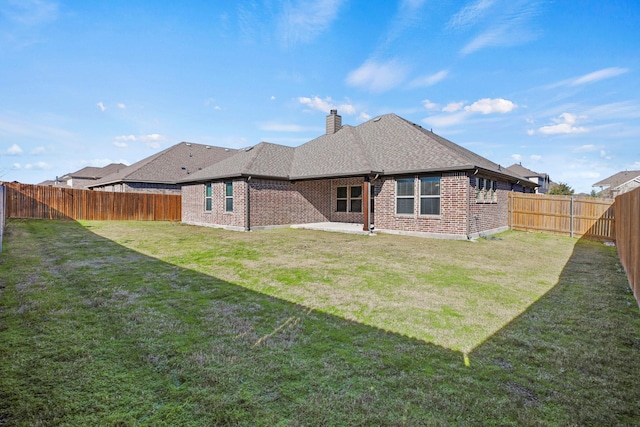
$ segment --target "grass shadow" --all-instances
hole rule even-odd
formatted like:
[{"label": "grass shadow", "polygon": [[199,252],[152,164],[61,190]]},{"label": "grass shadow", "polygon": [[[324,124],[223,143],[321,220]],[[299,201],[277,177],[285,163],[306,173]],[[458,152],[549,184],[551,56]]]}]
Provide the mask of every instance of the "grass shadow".
[{"label": "grass shadow", "polygon": [[[471,353],[471,366],[464,366],[462,354],[421,341],[319,312],[141,254],[102,237],[75,222],[13,221],[9,223],[0,269],[5,288],[0,297],[0,424],[137,425],[546,425],[624,424],[640,417],[640,396],[632,381],[640,372],[637,350],[640,346],[637,311],[628,307],[630,293],[622,287],[614,250],[580,240],[557,286],[507,326]],[[593,263],[606,263],[603,273],[587,286],[582,284]]]}]

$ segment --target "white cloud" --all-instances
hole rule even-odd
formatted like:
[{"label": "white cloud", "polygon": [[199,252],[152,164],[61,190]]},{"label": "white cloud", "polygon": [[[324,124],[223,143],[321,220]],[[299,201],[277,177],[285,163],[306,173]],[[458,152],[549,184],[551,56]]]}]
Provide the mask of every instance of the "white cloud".
[{"label": "white cloud", "polygon": [[138,136],[132,135],[124,135],[115,137],[114,145],[118,147],[123,148],[127,146],[126,142],[144,142],[148,147],[156,149],[160,147],[160,142],[167,138],[159,134],[150,134],[148,135],[142,135]]},{"label": "white cloud", "polygon": [[465,111],[474,112],[479,112],[483,114],[502,113],[502,114],[510,112],[514,110],[517,106],[511,101],[500,98],[495,99],[485,98],[475,102],[472,105],[464,107]]},{"label": "white cloud", "polygon": [[511,156],[516,162],[520,162],[521,161],[523,157],[519,154],[512,154]]},{"label": "white cloud", "polygon": [[10,19],[18,23],[28,26],[33,26],[56,20],[58,16],[58,6],[57,2],[42,0],[21,0],[17,1],[9,1],[1,12]]},{"label": "white cloud", "polygon": [[528,136],[529,134],[530,136],[535,134],[535,130],[531,129],[528,129],[527,132]]},{"label": "white cloud", "polygon": [[582,76],[575,79],[569,84],[573,86],[592,83],[602,80],[618,76],[625,73],[629,71],[627,68],[612,67],[593,72]]},{"label": "white cloud", "polygon": [[357,120],[363,122],[367,121],[371,119],[371,117],[368,113],[364,112],[361,112],[357,118]]},{"label": "white cloud", "polygon": [[407,68],[397,60],[392,60],[382,63],[372,60],[368,60],[357,69],[350,72],[346,79],[346,83],[351,86],[360,87],[369,91],[378,93],[387,91],[397,86],[403,82],[407,73]]},{"label": "white cloud", "polygon": [[531,155],[529,158],[534,161],[538,161],[542,159],[542,156],[540,155]]},{"label": "white cloud", "polygon": [[118,103],[117,106],[120,109],[126,109],[126,105],[123,103]]},{"label": "white cloud", "polygon": [[475,24],[484,17],[489,8],[496,2],[492,0],[477,0],[471,4],[467,5],[455,14],[451,18],[447,25],[448,28],[453,29],[459,29],[471,26]]},{"label": "white cloud", "polygon": [[298,102],[314,110],[320,111],[328,114],[332,109],[337,109],[339,114],[343,114],[352,115],[356,114],[356,110],[354,106],[349,103],[345,103],[338,105],[333,101],[331,97],[327,97],[323,99],[317,96],[309,98],[310,97],[301,97],[297,98]]},{"label": "white cloud", "polygon": [[575,148],[573,151],[576,152],[594,152],[598,150],[598,149],[599,148],[592,144],[587,144]]},{"label": "white cloud", "polygon": [[40,146],[32,149],[30,152],[31,155],[36,155],[43,154],[47,151],[46,150],[44,147]]},{"label": "white cloud", "polygon": [[276,97],[272,95],[270,98],[270,100],[275,100],[276,98]]},{"label": "white cloud", "polygon": [[23,153],[23,151],[17,144],[13,144],[12,146],[7,149],[7,155],[17,156]]},{"label": "white cloud", "polygon": [[465,31],[474,27],[481,27],[480,31],[462,48],[461,53],[465,55],[487,47],[508,46],[513,46],[525,43],[538,37],[538,33],[530,28],[529,21],[539,13],[540,7],[543,3],[535,0],[523,0],[516,2],[509,0],[478,0],[462,9],[452,17],[446,28],[455,31]]},{"label": "white cloud", "polygon": [[431,86],[439,82],[448,76],[448,70],[442,70],[430,75],[420,77],[416,79],[411,82],[411,87],[426,87]]},{"label": "white cloud", "polygon": [[103,112],[107,109],[105,105],[104,106],[103,102],[98,102],[96,105],[100,108],[101,112]]},{"label": "white cloud", "polygon": [[461,110],[464,106],[465,102],[463,101],[461,102],[451,102],[444,107],[442,109],[443,112],[448,112],[450,113],[455,112]]},{"label": "white cloud", "polygon": [[280,24],[283,41],[286,46],[294,46],[300,43],[306,43],[312,41],[322,33],[328,29],[331,24],[337,17],[339,9],[344,0],[298,0],[294,2],[286,2],[280,20]]},{"label": "white cloud", "polygon": [[545,135],[562,134],[569,134],[589,132],[587,128],[579,126],[574,126],[577,122],[578,118],[576,115],[564,112],[560,115],[558,119],[552,119],[555,124],[551,125],[543,126],[538,129],[538,132]]},{"label": "white cloud", "polygon": [[422,103],[425,108],[426,109],[430,111],[435,111],[439,109],[439,105],[438,104],[433,102],[428,99],[426,99],[422,101]]},{"label": "white cloud", "polygon": [[428,117],[422,120],[424,123],[433,127],[446,127],[456,125],[464,121],[468,117],[468,113],[462,111],[452,114],[442,114]]},{"label": "white cloud", "polygon": [[132,135],[121,135],[123,136],[118,136],[115,138],[117,142],[118,141],[135,141],[137,140],[136,136]]},{"label": "white cloud", "polygon": [[24,169],[29,170],[48,170],[52,168],[53,167],[49,164],[41,161],[42,162],[29,163],[24,165]]},{"label": "white cloud", "polygon": [[20,170],[22,167],[20,163],[13,163],[12,168],[12,169],[16,170]]}]

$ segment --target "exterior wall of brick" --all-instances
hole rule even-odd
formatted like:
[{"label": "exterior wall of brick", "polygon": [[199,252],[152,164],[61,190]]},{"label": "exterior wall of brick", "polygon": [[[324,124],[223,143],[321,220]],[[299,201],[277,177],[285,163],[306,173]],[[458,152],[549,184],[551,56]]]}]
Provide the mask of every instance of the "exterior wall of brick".
[{"label": "exterior wall of brick", "polygon": [[246,225],[246,181],[237,179],[239,180],[233,180],[233,212],[225,212],[225,182],[212,182],[212,211],[205,211],[205,184],[191,184],[182,186],[182,221],[186,223],[204,225],[228,227],[236,229],[245,229]]},{"label": "exterior wall of brick", "polygon": [[497,187],[494,194],[478,189],[478,178],[492,179],[489,177],[476,176],[470,178],[469,207],[469,234],[476,234],[509,226],[508,225],[508,194],[511,189],[511,184],[507,182],[497,181]]},{"label": "exterior wall of brick", "polygon": [[261,227],[330,221],[330,184],[329,180],[291,182],[287,181],[265,180],[251,179],[250,183],[250,219],[251,227]]},{"label": "exterior wall of brick", "polygon": [[[406,232],[416,232],[440,234],[467,235],[467,199],[469,192],[469,177],[464,173],[447,173],[441,175],[440,186],[440,215],[420,215],[419,179],[414,179],[414,212],[410,215],[396,214],[396,180],[392,177],[385,177],[374,182],[375,188],[375,228],[382,230],[392,230]],[[418,178],[417,174],[414,178]]]},{"label": "exterior wall of brick", "polygon": [[135,183],[118,183],[92,188],[96,191],[119,192],[151,193],[156,194],[181,194],[181,190],[179,185],[175,184],[140,183]]}]

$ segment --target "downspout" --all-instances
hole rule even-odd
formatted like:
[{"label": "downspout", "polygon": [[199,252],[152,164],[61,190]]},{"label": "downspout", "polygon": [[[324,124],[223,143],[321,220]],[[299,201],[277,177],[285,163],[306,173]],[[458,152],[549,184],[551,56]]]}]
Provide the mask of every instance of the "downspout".
[{"label": "downspout", "polygon": [[251,209],[250,204],[250,182],[252,178],[253,177],[249,176],[246,181],[246,203],[245,201],[246,209],[246,222],[245,231],[251,231],[250,210]]}]

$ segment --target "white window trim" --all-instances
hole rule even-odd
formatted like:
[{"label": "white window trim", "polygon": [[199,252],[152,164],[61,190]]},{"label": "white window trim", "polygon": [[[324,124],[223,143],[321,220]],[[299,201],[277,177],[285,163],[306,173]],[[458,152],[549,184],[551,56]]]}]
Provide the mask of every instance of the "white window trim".
[{"label": "white window trim", "polygon": [[[418,194],[420,202],[418,208],[418,212],[420,216],[425,217],[440,217],[442,212],[441,197],[441,176],[420,176],[418,180],[419,184],[418,185]],[[421,195],[421,178],[438,178],[439,188],[439,194],[435,195]],[[440,199],[439,211],[438,214],[422,214],[420,210],[421,210],[421,200],[424,198],[436,198]]]},{"label": "white window trim", "polygon": [[[395,206],[395,215],[403,216],[406,217],[411,216],[415,216],[416,203],[415,202],[416,195],[415,184],[416,181],[415,176],[411,178],[401,178],[395,179],[395,198],[394,202]],[[413,183],[413,190],[412,195],[402,196],[398,196],[398,183],[401,181],[406,181],[411,179]],[[413,212],[409,213],[398,213],[398,199],[413,199]]]}]

